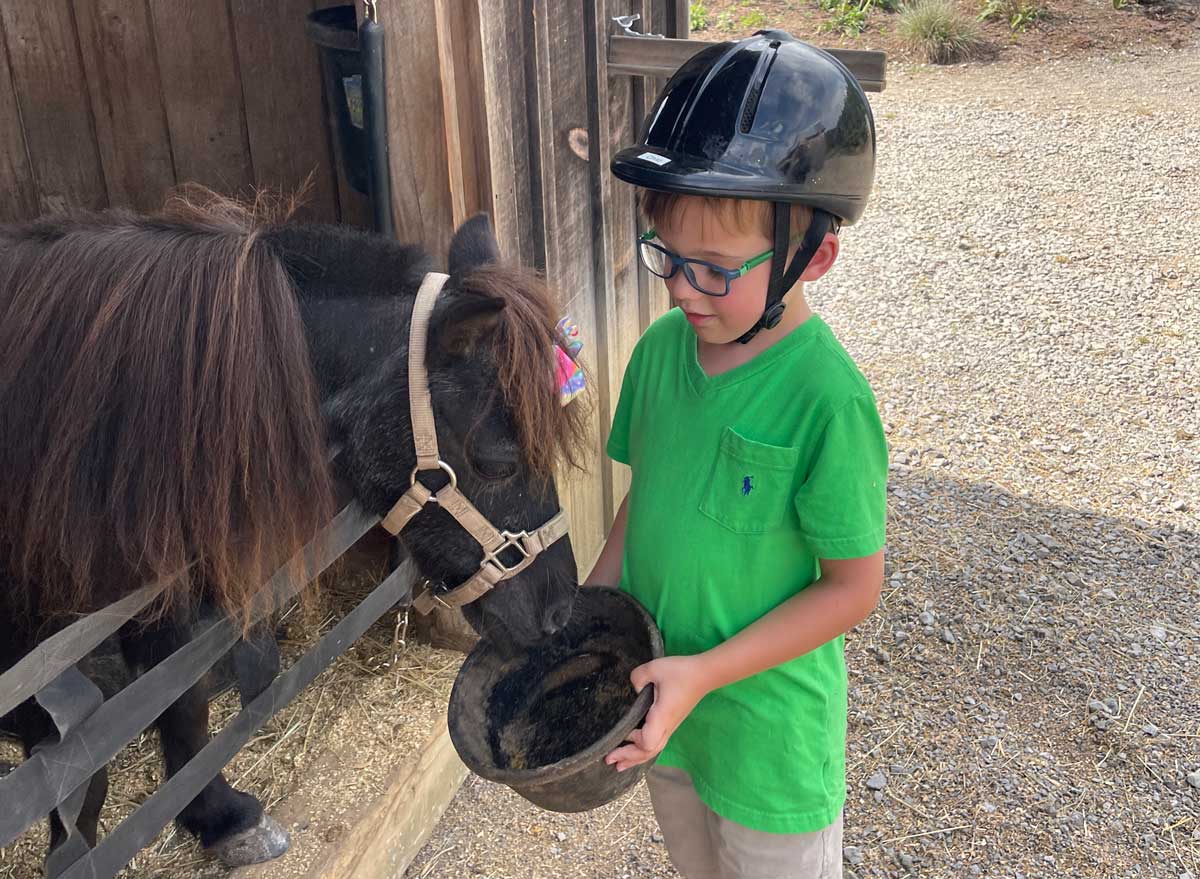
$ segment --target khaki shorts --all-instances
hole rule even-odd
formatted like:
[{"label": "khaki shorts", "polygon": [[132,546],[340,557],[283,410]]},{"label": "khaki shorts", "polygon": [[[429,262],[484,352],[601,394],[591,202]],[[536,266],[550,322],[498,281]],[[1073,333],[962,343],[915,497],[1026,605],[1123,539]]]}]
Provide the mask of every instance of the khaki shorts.
[{"label": "khaki shorts", "polygon": [[652,766],[646,776],[653,806],[671,861],[685,879],[842,879],[842,816],[824,830],[799,834],[779,834],[756,831],[717,815],[698,796],[687,773],[674,767]]}]

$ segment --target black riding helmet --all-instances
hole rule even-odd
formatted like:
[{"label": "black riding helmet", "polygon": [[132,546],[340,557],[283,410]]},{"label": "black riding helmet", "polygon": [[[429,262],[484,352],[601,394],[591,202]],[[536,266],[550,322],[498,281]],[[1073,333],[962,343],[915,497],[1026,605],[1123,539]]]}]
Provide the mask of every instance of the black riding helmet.
[{"label": "black riding helmet", "polygon": [[790,206],[799,202],[813,208],[813,222],[789,267],[774,259],[764,314],[757,324],[737,341],[748,342],[760,329],[776,327],[784,310],[783,297],[806,267],[836,220],[850,225],[860,218],[873,182],[875,159],[875,128],[870,106],[858,81],[836,58],[779,30],[764,30],[745,40],[715,44],[689,59],[670,79],[649,114],[641,142],[619,152],[612,161],[611,170],[620,179],[643,188],[691,195],[764,200],[774,203],[774,252],[786,254],[790,239]]}]

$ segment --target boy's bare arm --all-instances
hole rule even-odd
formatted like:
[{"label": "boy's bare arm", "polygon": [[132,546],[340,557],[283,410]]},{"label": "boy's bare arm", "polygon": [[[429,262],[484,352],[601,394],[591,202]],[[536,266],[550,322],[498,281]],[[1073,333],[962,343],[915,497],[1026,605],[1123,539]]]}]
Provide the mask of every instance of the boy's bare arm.
[{"label": "boy's bare arm", "polygon": [[871,556],[845,560],[820,560],[822,575],[818,581],[733,637],[701,655],[708,690],[717,689],[805,654],[845,632],[864,620],[877,605],[883,580],[883,550]]},{"label": "boy's bare arm", "polygon": [[621,503],[617,511],[607,539],[591,571],[582,585],[599,585],[616,586],[621,579],[626,523],[626,510],[628,499],[627,495]]}]

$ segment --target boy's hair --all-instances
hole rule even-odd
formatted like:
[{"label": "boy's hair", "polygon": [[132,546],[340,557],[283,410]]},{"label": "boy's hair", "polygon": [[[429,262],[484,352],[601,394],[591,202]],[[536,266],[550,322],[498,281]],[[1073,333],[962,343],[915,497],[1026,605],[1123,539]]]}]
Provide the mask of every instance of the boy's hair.
[{"label": "boy's hair", "polygon": [[[662,227],[679,210],[683,199],[697,200],[714,216],[726,231],[737,233],[761,232],[771,241],[774,236],[774,211],[772,202],[759,200],[690,195],[655,190],[639,189],[640,210],[651,226]],[[792,205],[790,223],[792,236],[803,236],[812,220],[812,210],[809,206],[797,203]],[[830,231],[837,232],[836,224]]]}]

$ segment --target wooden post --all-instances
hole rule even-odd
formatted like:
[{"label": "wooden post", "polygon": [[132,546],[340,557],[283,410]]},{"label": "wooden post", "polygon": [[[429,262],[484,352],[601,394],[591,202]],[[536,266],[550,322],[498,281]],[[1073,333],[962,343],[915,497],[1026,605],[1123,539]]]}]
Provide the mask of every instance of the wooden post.
[{"label": "wooden post", "polygon": [[544,265],[540,208],[533,154],[537,143],[531,139],[530,110],[528,106],[527,59],[531,55],[525,0],[493,0],[488,7],[488,14],[479,18],[481,73],[486,116],[475,121],[475,126],[486,128],[486,157],[490,178],[489,204],[502,255],[509,260],[527,266]]},{"label": "wooden post", "polygon": [[[593,194],[590,159],[575,150],[580,149],[579,132],[589,128],[589,95],[586,65],[580,63],[579,52],[586,40],[585,4],[563,4],[554,0],[532,0],[537,69],[529,101],[536,100],[542,210],[545,226],[545,269],[548,282],[561,293],[567,314],[574,320],[586,342],[583,354],[585,366],[595,375],[601,375],[597,291],[604,291],[603,283],[597,283],[595,252],[597,245],[593,217]],[[592,407],[593,473],[569,474],[559,485],[572,519],[571,540],[578,562],[586,568],[597,554],[607,533],[603,480],[598,476],[605,463],[600,445],[601,415],[598,407]]]},{"label": "wooden post", "polygon": [[398,240],[423,244],[438,265],[444,265],[454,227],[448,163],[435,6],[422,0],[390,0],[378,3],[378,18],[385,31],[385,72],[387,96],[389,158],[395,227]]}]

